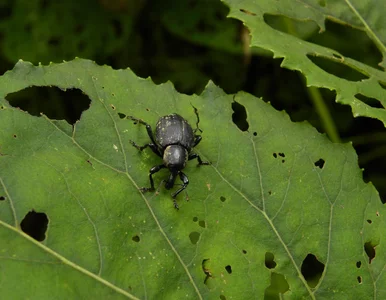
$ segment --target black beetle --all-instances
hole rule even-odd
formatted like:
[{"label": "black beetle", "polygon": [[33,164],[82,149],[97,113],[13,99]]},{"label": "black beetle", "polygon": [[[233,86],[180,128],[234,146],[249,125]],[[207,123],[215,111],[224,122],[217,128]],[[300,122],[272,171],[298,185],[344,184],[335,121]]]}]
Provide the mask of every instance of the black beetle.
[{"label": "black beetle", "polygon": [[165,184],[166,189],[171,189],[174,185],[177,174],[183,183],[181,188],[174,192],[172,196],[175,208],[178,209],[178,205],[175,199],[177,195],[185,189],[189,183],[188,177],[181,171],[185,168],[187,161],[197,158],[198,162],[198,166],[203,165],[209,165],[210,163],[202,160],[198,154],[191,152],[193,148],[198,145],[202,138],[201,136],[196,134],[197,131],[203,132],[198,128],[199,118],[198,113],[196,108],[194,108],[197,119],[197,128],[194,130],[184,118],[177,114],[172,114],[160,117],[156,125],[155,136],[150,125],[142,120],[131,116],[126,117],[138,123],[145,125],[151,142],[142,146],[137,145],[134,141],[130,141],[134,147],[141,151],[149,146],[153,152],[163,159],[163,164],[155,166],[150,169],[149,176],[151,187],[149,188],[146,187],[139,189],[143,192],[155,190],[154,183],[152,175],[160,170],[164,168],[169,168],[170,174]]}]

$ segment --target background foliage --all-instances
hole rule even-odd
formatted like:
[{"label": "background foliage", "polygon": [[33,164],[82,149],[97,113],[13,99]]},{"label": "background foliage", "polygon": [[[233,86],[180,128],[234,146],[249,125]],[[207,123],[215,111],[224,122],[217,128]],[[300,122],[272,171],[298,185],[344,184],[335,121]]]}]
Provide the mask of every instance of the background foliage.
[{"label": "background foliage", "polygon": [[[72,60],[75,56],[92,59],[101,65],[106,64],[116,69],[130,68],[140,77],[150,76],[155,83],[172,81],[178,91],[186,94],[201,93],[210,78],[228,94],[243,90],[260,97],[279,110],[285,110],[294,122],[306,120],[321,132],[326,132],[334,142],[352,141],[359,156],[359,166],[364,168],[364,180],[374,182],[382,198],[386,200],[385,172],[385,156],[386,146],[384,106],[386,80],[384,72],[385,42],[385,32],[384,7],[374,7],[371,1],[312,1],[259,1],[257,6],[253,1],[177,1],[85,1],[17,1],[1,1],[1,60],[2,72],[10,69],[18,59],[44,64]],[[55,119],[65,119],[72,124],[79,118],[80,112],[88,107],[89,103],[79,93],[35,88],[6,96],[10,103],[36,115],[42,112]],[[232,106],[234,112],[233,119],[242,131],[250,130],[243,107],[235,102]]]}]

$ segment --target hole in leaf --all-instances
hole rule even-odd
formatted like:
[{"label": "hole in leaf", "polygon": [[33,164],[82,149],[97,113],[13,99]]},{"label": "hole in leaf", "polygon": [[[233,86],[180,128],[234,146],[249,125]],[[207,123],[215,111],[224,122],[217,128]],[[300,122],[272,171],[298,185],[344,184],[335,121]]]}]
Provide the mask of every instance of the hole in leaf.
[{"label": "hole in leaf", "polygon": [[289,285],[287,281],[284,276],[284,275],[278,273],[272,272],[271,275],[271,281],[270,286],[267,287],[265,291],[264,298],[265,299],[281,299],[280,294],[283,294],[289,290]]},{"label": "hole in leaf", "polygon": [[206,222],[204,220],[200,220],[202,221],[199,221],[199,226],[204,227],[202,228],[206,228]]},{"label": "hole in leaf", "polygon": [[301,20],[290,18],[286,16],[282,15],[264,14],[264,20],[267,25],[274,29],[279,31],[299,38],[303,38],[304,36],[308,36],[314,32],[318,32],[320,28],[315,21],[308,20]]},{"label": "hole in leaf", "polygon": [[27,213],[27,214],[21,222],[20,225],[22,231],[33,238],[38,241],[43,241],[45,238],[45,233],[47,229],[48,221],[47,214],[43,213],[36,212],[33,210]]},{"label": "hole in leaf", "polygon": [[311,288],[315,287],[317,285],[324,270],[325,265],[319,261],[317,260],[316,256],[312,254],[308,254],[306,258],[304,260],[301,267],[301,272],[308,284]]},{"label": "hole in leaf", "polygon": [[279,156],[284,158],[285,156],[285,154],[283,153],[278,153]]},{"label": "hole in leaf", "polygon": [[226,297],[224,295],[220,295],[220,299],[222,300],[226,300]]},{"label": "hole in leaf", "polygon": [[277,264],[276,263],[274,260],[274,256],[273,253],[269,252],[266,252],[265,257],[265,265],[268,269],[272,269],[276,267]]},{"label": "hole in leaf", "polygon": [[15,134],[12,135],[14,136],[12,137],[17,138],[17,135]]},{"label": "hole in leaf", "polygon": [[374,108],[383,108],[383,106],[380,101],[374,98],[371,98],[364,95],[360,93],[357,93],[354,97],[366,104]]},{"label": "hole in leaf", "polygon": [[268,192],[269,195],[272,195],[272,191],[270,189]]},{"label": "hole in leaf", "polygon": [[222,196],[221,195],[220,200],[223,202],[227,201],[226,200],[226,198]]},{"label": "hole in leaf", "polygon": [[308,41],[334,50],[346,57],[349,57],[380,70],[379,64],[382,59],[382,55],[378,48],[365,32],[365,31],[354,28],[354,27],[339,23],[326,19],[325,24],[326,29],[323,33],[315,32],[308,40]]},{"label": "hole in leaf", "polygon": [[135,242],[139,242],[140,241],[140,237],[137,235],[136,235],[132,237],[132,240]]},{"label": "hole in leaf", "polygon": [[51,119],[60,120],[66,120],[68,123],[73,124],[81,118],[81,113],[89,108],[91,100],[78,89],[71,89],[64,91],[56,87],[32,87],[24,89],[24,90],[9,94],[6,98],[13,107],[18,107],[32,115],[37,116],[41,116],[41,112]]},{"label": "hole in leaf", "polygon": [[277,158],[277,154],[275,153],[273,153],[273,157],[276,158]]},{"label": "hole in leaf", "polygon": [[378,190],[382,203],[386,203],[386,187],[384,177],[384,171],[386,167],[386,160],[385,151],[386,145],[385,143],[386,131],[383,123],[375,119],[363,117],[357,117],[353,122],[356,136],[360,137],[358,141],[354,136],[353,143],[356,151],[357,151],[359,158],[359,165],[362,169],[362,176],[364,181],[367,182],[371,181]]},{"label": "hole in leaf", "polygon": [[315,166],[320,168],[321,169],[323,168],[325,163],[324,159],[320,158],[322,159],[320,159],[314,163]]},{"label": "hole in leaf", "polygon": [[373,244],[370,242],[366,242],[364,245],[364,249],[366,253],[369,258],[369,264],[371,264],[371,262],[375,257],[376,253],[375,252],[375,245],[371,245]]},{"label": "hole in leaf", "polygon": [[198,232],[191,232],[189,235],[190,240],[192,244],[197,244],[198,241],[200,237],[200,233]]},{"label": "hole in leaf", "polygon": [[4,196],[0,196],[0,201],[4,201],[6,198]]},{"label": "hole in leaf", "polygon": [[307,58],[309,58],[313,63],[326,72],[337,77],[345,79],[349,81],[360,81],[369,78],[365,75],[345,64],[334,61],[327,57],[319,56],[315,56],[307,53]]},{"label": "hole in leaf", "polygon": [[198,221],[198,217],[193,217],[193,222],[197,222]]},{"label": "hole in leaf", "polygon": [[249,127],[249,125],[247,121],[247,114],[246,110],[244,106],[235,101],[232,104],[232,108],[234,112],[232,115],[232,120],[237,126],[241,131],[247,131]]},{"label": "hole in leaf", "polygon": [[286,161],[284,159],[280,162],[284,163]]},{"label": "hole in leaf", "polygon": [[229,275],[230,274],[232,273],[232,269],[230,265],[227,265],[225,268]]},{"label": "hole in leaf", "polygon": [[208,262],[211,259],[204,259],[202,262],[202,269],[205,275],[204,284],[207,284],[208,282],[208,280],[211,276],[212,278],[212,275],[209,269]]},{"label": "hole in leaf", "polygon": [[115,110],[117,108],[112,104],[110,105],[113,110]]},{"label": "hole in leaf", "polygon": [[383,89],[386,89],[386,83],[384,83],[380,81],[378,81],[378,82]]},{"label": "hole in leaf", "polygon": [[367,221],[370,225],[372,222],[372,220],[368,219]]},{"label": "hole in leaf", "polygon": [[363,277],[359,276],[357,278],[359,284],[363,283],[362,282],[362,278]]},{"label": "hole in leaf", "polygon": [[356,263],[356,267],[359,268],[361,267],[361,261],[359,261]]},{"label": "hole in leaf", "polygon": [[244,254],[247,254],[247,251],[246,250],[242,250],[243,255]]},{"label": "hole in leaf", "polygon": [[126,118],[126,115],[122,113],[118,113],[119,118],[123,119]]},{"label": "hole in leaf", "polygon": [[253,132],[253,135],[256,136],[257,136],[257,132]]}]

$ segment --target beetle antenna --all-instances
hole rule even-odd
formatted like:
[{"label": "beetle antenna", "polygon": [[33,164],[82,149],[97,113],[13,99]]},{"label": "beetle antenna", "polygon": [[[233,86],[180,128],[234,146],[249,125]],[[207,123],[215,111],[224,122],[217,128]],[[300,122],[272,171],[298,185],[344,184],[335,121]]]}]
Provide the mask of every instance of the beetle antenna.
[{"label": "beetle antenna", "polygon": [[194,133],[197,133],[195,132],[200,131],[202,134],[202,131],[199,127],[199,123],[200,121],[198,111],[198,109],[192,105],[193,109],[194,107],[194,112],[197,118],[196,126],[196,130],[195,128]]}]

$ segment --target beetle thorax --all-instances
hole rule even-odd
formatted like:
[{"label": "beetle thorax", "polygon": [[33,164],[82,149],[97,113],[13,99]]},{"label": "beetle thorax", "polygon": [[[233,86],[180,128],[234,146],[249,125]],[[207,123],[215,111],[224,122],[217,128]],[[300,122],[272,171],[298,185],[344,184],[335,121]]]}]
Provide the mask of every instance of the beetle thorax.
[{"label": "beetle thorax", "polygon": [[177,171],[178,170],[182,170],[186,165],[186,164],[188,157],[188,152],[183,146],[177,145],[170,145],[165,148],[163,156],[163,161],[165,165],[168,169]]}]

